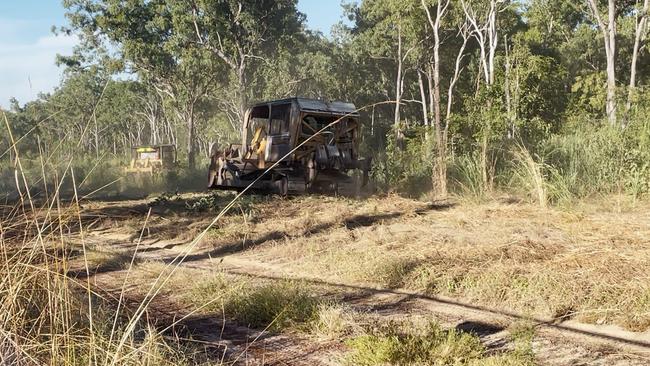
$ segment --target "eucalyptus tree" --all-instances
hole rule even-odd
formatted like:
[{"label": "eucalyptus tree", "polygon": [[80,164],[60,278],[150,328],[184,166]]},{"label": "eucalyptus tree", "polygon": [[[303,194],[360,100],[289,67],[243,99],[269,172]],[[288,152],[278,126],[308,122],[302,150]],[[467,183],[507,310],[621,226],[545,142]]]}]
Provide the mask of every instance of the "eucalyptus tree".
[{"label": "eucalyptus tree", "polygon": [[[429,26],[427,30],[433,34],[433,44],[431,48],[432,55],[428,58],[429,62],[428,82],[429,86],[429,102],[430,108],[433,112],[433,122],[436,140],[436,155],[432,178],[433,187],[436,194],[440,196],[447,196],[447,162],[449,133],[455,89],[461,76],[467,47],[471,34],[470,23],[459,10],[460,6],[459,1],[443,0],[421,0],[422,9],[426,14]],[[449,72],[446,99],[445,117],[442,117],[443,103],[441,95],[441,70],[444,65]],[[443,42],[441,34],[445,36],[447,43],[446,48],[451,48],[458,44],[457,48],[442,61],[440,53]],[[422,94],[423,104],[425,94],[423,90]],[[420,78],[418,83],[422,84]]]},{"label": "eucalyptus tree", "polygon": [[186,144],[189,166],[193,167],[195,163],[195,126],[196,106],[223,73],[222,65],[201,47],[197,47],[193,38],[194,30],[190,27],[192,14],[192,4],[185,1],[174,1],[154,0],[150,1],[90,0],[65,0],[64,4],[68,10],[67,16],[70,21],[70,31],[76,30],[82,38],[82,48],[77,49],[77,59],[88,59],[88,55],[108,49],[114,49],[112,57],[104,57],[110,60],[119,59],[127,72],[135,73],[144,81],[153,87],[171,108],[177,119],[185,123],[187,133]]},{"label": "eucalyptus tree", "polygon": [[607,4],[606,17],[602,15],[597,0],[587,0],[589,7],[599,29],[602,32],[607,63],[607,91],[606,112],[610,125],[614,126],[617,122],[616,99],[616,70],[615,66],[616,58],[616,7],[615,0],[607,0]]},{"label": "eucalyptus tree", "polygon": [[625,118],[622,124],[627,124],[632,102],[635,92],[637,80],[637,74],[639,54],[643,47],[647,36],[648,28],[648,12],[650,9],[650,0],[643,0],[642,6],[638,0],[634,11],[635,25],[635,30],[630,71],[630,77],[628,90],[628,94],[625,107]]},{"label": "eucalyptus tree", "polygon": [[104,96],[109,80],[108,76],[96,67],[90,67],[86,69],[67,74],[59,87],[47,98],[47,107],[52,111],[63,111],[63,113],[57,114],[53,119],[43,126],[50,134],[50,142],[59,141],[71,154],[80,148],[84,153],[94,152],[96,156],[100,156],[100,137],[108,127],[100,125],[97,119],[97,108]]},{"label": "eucalyptus tree", "polygon": [[[496,57],[500,39],[498,17],[510,4],[510,0],[492,0],[486,1],[460,0],[464,14],[471,30],[471,34],[479,48],[479,63],[484,84],[486,85],[488,93],[492,92],[496,81]],[[489,142],[494,122],[492,117],[496,114],[493,108],[493,102],[491,97],[486,97],[487,111],[492,116],[486,116],[482,126],[480,148],[480,161],[483,186],[490,189],[493,177],[490,173],[489,150]],[[481,84],[481,78],[477,78],[477,95]]]},{"label": "eucalyptus tree", "polygon": [[235,84],[234,93],[225,94],[230,103],[225,105],[230,113],[237,116],[238,121],[242,121],[248,104],[249,96],[255,96],[262,93],[249,90],[249,79],[260,64],[271,63],[278,51],[293,46],[301,32],[304,16],[297,11],[297,0],[196,0],[187,3],[186,17],[181,17],[180,26],[185,29],[191,29],[194,33],[193,43],[201,48],[208,51],[226,66],[231,84]]},{"label": "eucalyptus tree", "polygon": [[[420,0],[367,0],[362,2],[360,6],[356,11],[356,23],[353,32],[357,46],[362,48],[365,53],[379,62],[387,62],[392,71],[392,87],[394,91],[393,96],[386,95],[387,99],[394,101],[393,125],[398,145],[401,146],[404,137],[401,125],[402,121],[402,109],[407,71],[415,69],[417,62],[417,53],[422,47],[424,39],[423,33],[425,21],[425,16],[421,9]],[[387,77],[384,68],[378,67],[382,73],[381,77],[388,81],[391,77]]]}]

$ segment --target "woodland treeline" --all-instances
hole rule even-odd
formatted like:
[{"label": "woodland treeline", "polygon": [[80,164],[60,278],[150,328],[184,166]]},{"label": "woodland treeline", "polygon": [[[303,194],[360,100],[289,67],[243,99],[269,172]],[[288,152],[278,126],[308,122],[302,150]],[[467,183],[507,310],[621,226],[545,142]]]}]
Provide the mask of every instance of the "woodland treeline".
[{"label": "woodland treeline", "polygon": [[[176,143],[187,167],[201,170],[211,141],[223,144],[237,140],[244,110],[255,101],[295,96],[351,101],[362,109],[365,154],[374,158],[373,178],[380,189],[443,195],[453,192],[481,196],[495,190],[514,190],[544,204],[602,193],[627,193],[637,197],[647,192],[650,179],[649,83],[650,57],[647,46],[649,0],[368,0],[342,3],[349,21],[337,24],[330,37],[308,30],[295,0],[136,0],[63,0],[70,26],[58,27],[56,31],[81,37],[73,55],[60,55],[57,61],[66,70],[60,88],[25,105],[14,100],[7,118],[24,156],[56,156],[59,162],[72,155],[77,159],[124,159],[131,145],[158,143]],[[7,149],[11,140],[3,132],[2,151]]]}]

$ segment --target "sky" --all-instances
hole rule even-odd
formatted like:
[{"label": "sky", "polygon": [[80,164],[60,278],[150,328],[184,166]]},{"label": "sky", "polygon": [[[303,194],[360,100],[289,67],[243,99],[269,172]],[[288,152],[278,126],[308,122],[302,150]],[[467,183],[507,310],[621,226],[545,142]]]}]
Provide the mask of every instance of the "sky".
[{"label": "sky", "polygon": [[[54,35],[51,27],[66,25],[65,12],[60,0],[0,0],[0,107],[7,108],[11,97],[17,98],[21,104],[36,99],[41,92],[51,92],[60,82],[62,70],[55,65],[56,54],[70,54],[77,40],[74,36]],[[298,9],[307,15],[307,27],[329,35],[332,26],[342,20],[342,9],[339,0],[299,0]]]}]

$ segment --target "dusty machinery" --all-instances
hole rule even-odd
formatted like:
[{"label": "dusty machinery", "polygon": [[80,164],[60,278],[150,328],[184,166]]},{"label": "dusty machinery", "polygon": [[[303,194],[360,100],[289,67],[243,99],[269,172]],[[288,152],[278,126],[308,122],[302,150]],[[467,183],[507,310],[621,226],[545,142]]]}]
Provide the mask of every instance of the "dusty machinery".
[{"label": "dusty machinery", "polygon": [[129,166],[125,168],[125,173],[133,175],[148,175],[155,176],[171,170],[176,167],[176,158],[177,154],[175,145],[171,145],[155,145],[135,146],[131,148],[131,158]]},{"label": "dusty machinery", "polygon": [[[285,195],[309,192],[331,192],[348,193],[367,183],[370,161],[359,157],[360,125],[358,112],[352,103],[332,102],[302,98],[292,98],[261,103],[253,106],[246,112],[241,144],[231,144],[223,150],[213,144],[211,148],[211,158],[208,181],[208,188],[240,190],[252,184],[252,189]],[[355,170],[360,171],[363,175],[357,179],[347,173]]]}]

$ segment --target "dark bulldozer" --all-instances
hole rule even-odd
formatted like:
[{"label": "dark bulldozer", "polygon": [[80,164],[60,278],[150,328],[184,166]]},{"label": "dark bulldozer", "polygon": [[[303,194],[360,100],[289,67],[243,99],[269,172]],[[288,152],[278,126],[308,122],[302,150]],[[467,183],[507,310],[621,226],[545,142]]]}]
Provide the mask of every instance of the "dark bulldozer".
[{"label": "dark bulldozer", "polygon": [[[256,104],[246,112],[241,144],[231,144],[223,150],[212,144],[208,186],[214,189],[241,190],[251,185],[252,190],[286,195],[313,192],[351,194],[367,183],[371,159],[360,159],[358,150],[360,137],[359,115],[353,104],[300,98],[293,98]],[[362,174],[351,175],[356,170]]]}]

